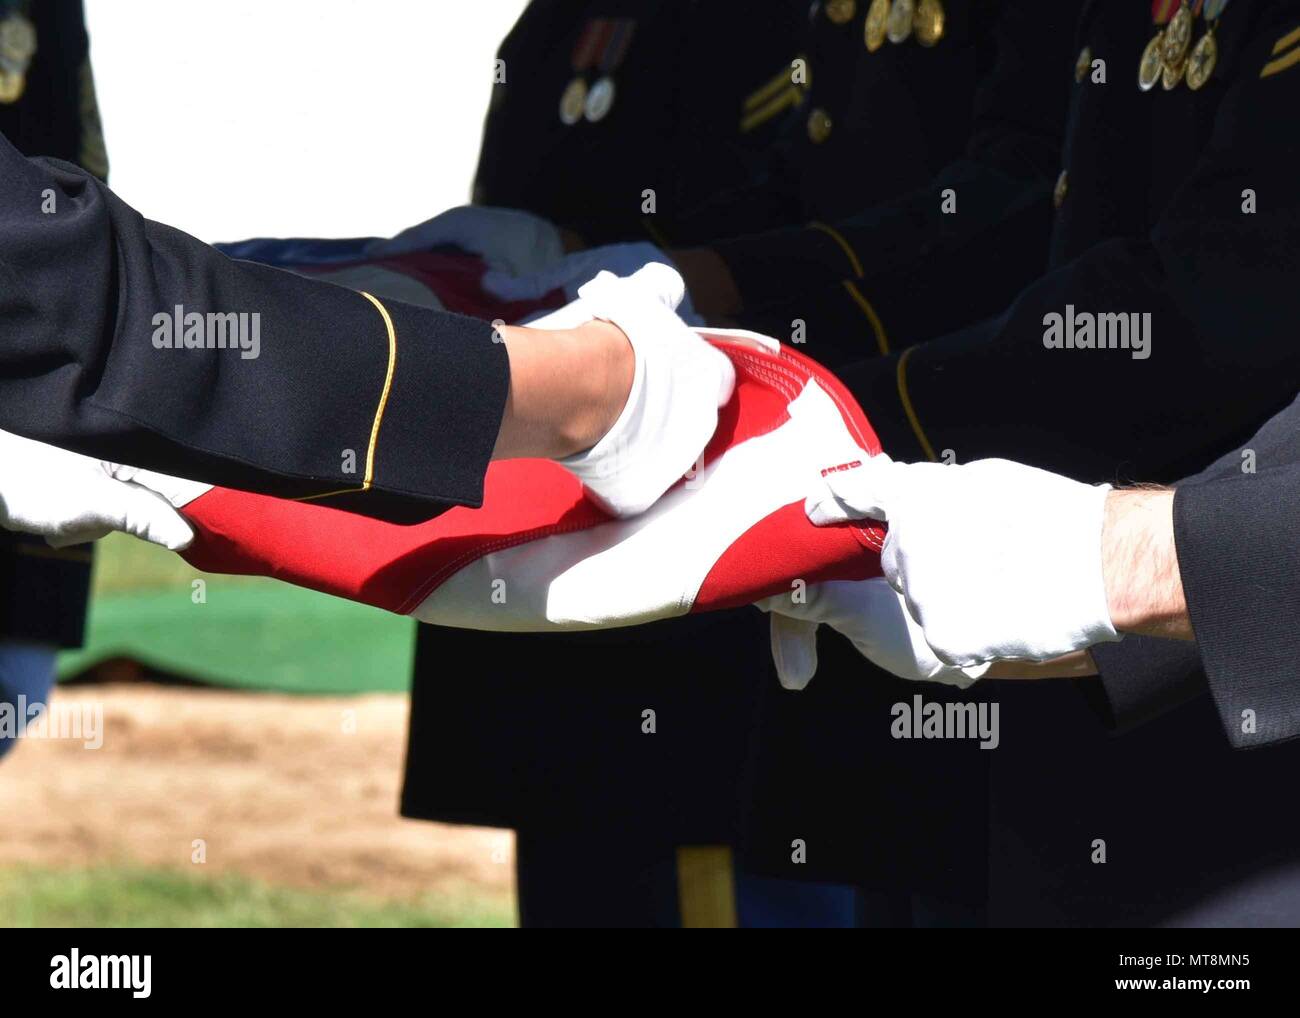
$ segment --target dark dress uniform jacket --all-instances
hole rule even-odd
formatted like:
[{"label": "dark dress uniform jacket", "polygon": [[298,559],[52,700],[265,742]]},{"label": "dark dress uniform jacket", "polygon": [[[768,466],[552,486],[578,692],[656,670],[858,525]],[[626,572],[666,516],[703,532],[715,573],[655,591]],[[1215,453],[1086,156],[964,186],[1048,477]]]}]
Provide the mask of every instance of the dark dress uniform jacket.
[{"label": "dark dress uniform jacket", "polygon": [[1183,586],[1196,637],[1195,644],[1142,637],[1096,648],[1109,706],[1117,723],[1126,726],[1154,717],[1183,700],[1209,690],[1232,746],[1249,749],[1293,739],[1300,734],[1300,687],[1292,638],[1300,587],[1300,547],[1294,539],[1300,500],[1295,497],[1300,468],[1300,402],[1298,398],[1247,442],[1177,488],[1174,509],[1175,536]]},{"label": "dark dress uniform jacket", "polygon": [[790,123],[785,144],[774,148],[762,176],[697,208],[676,230],[675,243],[706,243],[726,261],[743,302],[740,324],[788,340],[798,319],[805,351],[832,367],[869,352],[897,350],[999,311],[1044,268],[1052,219],[1051,193],[1061,150],[1070,79],[1060,76],[1082,3],[977,2],[946,5],[945,33],[935,46],[922,46],[915,37],[870,51],[864,43],[865,2],[843,23],[830,15],[841,5],[813,6],[806,95]]},{"label": "dark dress uniform jacket", "polygon": [[[627,631],[563,638],[421,630],[403,810],[407,815],[512,826],[600,824],[664,844],[732,839],[753,730],[755,697],[776,684],[769,658],[766,618],[747,610],[662,623]],[[1069,88],[1040,89],[1008,117],[993,114],[1011,98],[1007,81],[1054,49],[1067,61],[1068,37],[1057,37],[1016,13],[977,3],[972,12],[954,9],[946,37],[932,52],[913,43],[868,55],[863,42],[864,3],[848,23],[832,22],[822,5],[813,5],[803,54],[810,70],[811,93],[792,84],[789,51],[747,68],[742,129],[782,129],[750,179],[737,175],[729,188],[683,212],[674,204],[647,218],[671,242],[735,234],[739,228],[788,227],[799,264],[812,263],[818,286],[836,284],[845,274],[842,242],[804,224],[809,211],[832,218],[880,202],[874,221],[903,244],[911,220],[932,231],[935,247],[961,248],[1000,294],[997,307],[1043,266],[1050,224],[1050,187]],[[493,132],[510,122],[526,138],[525,115],[556,122],[555,97],[572,71],[563,66],[547,69],[546,108],[512,114],[512,77],[503,104],[491,113],[481,169],[506,174],[492,154],[506,148]],[[528,179],[480,196],[526,195],[533,209],[558,208],[576,194],[600,210],[610,199],[601,181],[574,180],[565,167],[548,185],[560,194],[534,195]],[[939,190],[908,199],[945,167],[971,185],[969,227],[935,223]],[[696,23],[708,17],[771,42],[777,31],[747,4],[694,4]],[[546,44],[545,4],[533,4],[501,52],[532,52]],[[876,349],[876,341],[858,304],[847,301],[852,316],[836,338],[842,355]],[[702,163],[690,135],[656,151],[650,167],[669,157],[689,181]],[[838,125],[819,148],[807,134],[808,118],[824,104]],[[656,710],[657,734],[642,734],[642,710]],[[671,94],[675,87],[651,78],[645,92]],[[833,347],[811,341],[809,352],[831,361]],[[871,227],[853,240],[869,258]],[[617,4],[590,4],[589,10],[627,10]],[[732,70],[724,92],[737,104]],[[552,35],[571,38],[581,30],[571,26]],[[990,232],[989,246],[980,248],[980,230]],[[697,116],[716,116],[708,101]],[[764,251],[780,247],[763,236]],[[886,153],[873,147],[891,139]]]},{"label": "dark dress uniform jacket", "polygon": [[[1300,777],[1300,689],[1294,621],[1300,605],[1300,558],[1294,538],[1300,501],[1300,403],[1296,401],[1243,445],[1176,487],[1174,521],[1178,561],[1197,642],[1135,637],[1093,648],[1104,691],[1089,691],[1100,717],[1124,733],[1114,738],[1067,715],[1040,714],[1028,745],[1035,766],[997,777],[993,817],[992,921],[1003,924],[1295,926],[1300,920],[1300,829],[1291,810],[1277,808],[1277,793]],[[1093,839],[1105,841],[1106,863],[1093,862]]]},{"label": "dark dress uniform jacket", "polygon": [[[771,83],[788,86],[797,35],[807,8],[798,3],[746,4],[731,0],[655,4],[640,0],[533,0],[502,44],[498,54],[506,79],[494,86],[474,189],[475,203],[530,210],[578,233],[588,245],[633,239],[663,239],[657,222],[673,218],[724,185],[746,177],[756,167],[780,123],[780,98],[768,114],[748,115],[745,101]],[[591,89],[603,78],[613,82],[613,104],[595,120],[584,114],[570,125],[560,119],[561,96],[576,79]],[[646,216],[643,208],[645,190],[654,190],[655,212]]]},{"label": "dark dress uniform jacket", "polygon": [[[481,505],[483,475],[496,440],[508,387],[508,357],[489,323],[393,301],[373,302],[360,293],[226,256],[178,230],[145,219],[88,172],[60,160],[27,159],[7,140],[0,137],[0,331],[0,428],[87,454],[234,488],[288,497],[311,497],[330,505],[400,521],[428,518],[451,504]],[[161,346],[157,315],[260,314],[260,355],[246,358],[238,348]]]},{"label": "dark dress uniform jacket", "polygon": [[[1155,30],[1147,4],[1090,3],[1075,38],[1076,51],[1106,61],[1106,84],[1087,76],[1074,84],[1049,270],[995,319],[843,372],[891,450],[900,459],[1006,456],[1092,480],[1171,480],[1194,471],[1238,444],[1295,396],[1300,361],[1287,311],[1300,265],[1300,208],[1293,184],[1300,137],[1283,127],[1300,98],[1300,8],[1277,0],[1234,0],[1218,25],[1219,61],[1204,88],[1139,91],[1138,60]],[[1231,879],[1234,859],[1260,871],[1272,848],[1289,838],[1289,821],[1247,822],[1227,830],[1215,813],[1235,764],[1210,773],[1193,759],[1210,759],[1215,719],[1207,700],[1118,740],[1110,740],[1070,684],[982,683],[956,699],[991,699],[1001,704],[1001,746],[997,751],[890,740],[890,704],[939,691],[885,678],[857,662],[860,690],[812,683],[813,699],[781,714],[760,757],[753,854],[787,875],[790,831],[815,829],[825,873],[967,897],[988,873],[994,922],[1141,922],[1158,915],[1186,889]],[[1045,339],[1050,314],[1065,314],[1150,313],[1151,356],[1136,360],[1129,349],[1049,349]],[[835,680],[848,677],[855,654],[841,640],[825,638],[822,646]],[[844,802],[845,789],[854,789],[856,816],[830,823]],[[1111,838],[1108,863],[1093,863],[1093,840]],[[1257,816],[1254,790],[1242,790],[1244,815]],[[844,711],[843,697],[856,698],[859,710]],[[1105,811],[1088,813],[1083,803],[1105,803]]]},{"label": "dark dress uniform jacket", "polygon": [[[580,827],[596,828],[651,857],[677,844],[733,841],[756,688],[773,679],[763,619],[754,608],[602,633],[571,635],[494,634],[420,627],[402,808],[406,816],[571,833]],[[745,99],[775,82],[788,82],[797,26],[807,14],[802,5],[725,2],[669,4],[622,0],[562,4],[543,0],[530,5],[501,48],[507,74],[488,115],[475,198],[486,204],[523,206],[577,231],[589,242],[655,236],[654,224],[725,180],[743,179],[780,126],[781,116],[745,122]],[[560,94],[575,77],[574,49],[601,17],[631,33],[631,42],[614,76],[617,99],[607,117],[566,126],[558,118]],[[642,215],[641,190],[656,188],[658,213]],[[644,731],[646,711],[654,711],[654,735]]]}]

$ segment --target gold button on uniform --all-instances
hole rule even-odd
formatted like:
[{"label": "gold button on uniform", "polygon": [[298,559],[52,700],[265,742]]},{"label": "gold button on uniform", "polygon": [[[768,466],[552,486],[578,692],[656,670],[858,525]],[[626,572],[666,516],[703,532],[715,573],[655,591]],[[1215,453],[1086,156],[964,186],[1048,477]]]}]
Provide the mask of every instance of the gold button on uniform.
[{"label": "gold button on uniform", "polygon": [[1075,64],[1075,74],[1076,82],[1082,83],[1087,76],[1092,64],[1092,52],[1089,46],[1085,46],[1080,52]]},{"label": "gold button on uniform", "polygon": [[1053,201],[1054,207],[1059,209],[1063,204],[1068,192],[1068,171],[1063,168],[1056,182],[1053,194]]},{"label": "gold button on uniform", "polygon": [[823,109],[817,108],[810,113],[807,124],[808,138],[815,144],[821,144],[830,136],[833,124],[831,116]]},{"label": "gold button on uniform", "polygon": [[856,10],[855,0],[826,0],[825,11],[829,20],[835,24],[840,25],[845,24],[853,18]]}]

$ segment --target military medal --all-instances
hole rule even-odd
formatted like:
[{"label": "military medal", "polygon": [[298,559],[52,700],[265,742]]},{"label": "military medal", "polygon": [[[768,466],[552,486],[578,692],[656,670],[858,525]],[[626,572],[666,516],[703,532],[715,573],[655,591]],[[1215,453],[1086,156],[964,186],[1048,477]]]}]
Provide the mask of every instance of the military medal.
[{"label": "military medal", "polygon": [[1195,20],[1191,6],[1186,0],[1182,4],[1169,22],[1162,53],[1165,66],[1177,66],[1185,60],[1191,45],[1191,38]]},{"label": "military medal", "polygon": [[1152,19],[1154,24],[1158,26],[1166,26],[1181,4],[1183,0],[1152,0]]},{"label": "military medal", "polygon": [[601,76],[591,87],[586,96],[583,115],[588,122],[597,123],[604,119],[613,108],[617,92],[612,74],[621,65],[629,47],[636,22],[630,19],[615,19],[606,22],[610,29],[602,37],[603,43],[597,69]]},{"label": "military medal", "polygon": [[855,0],[826,0],[825,11],[828,18],[833,24],[842,25],[852,20],[856,10]]},{"label": "military medal", "polygon": [[1152,0],[1152,20],[1157,27],[1157,31],[1145,48],[1139,64],[1138,83],[1142,91],[1150,91],[1161,79],[1163,68],[1163,50],[1166,33],[1164,26],[1168,23],[1181,0]]},{"label": "military medal", "polygon": [[916,10],[914,28],[918,42],[923,46],[931,47],[937,44],[943,36],[945,27],[945,12],[941,0],[920,0]]},{"label": "military medal", "polygon": [[585,74],[595,62],[600,36],[606,31],[607,19],[592,19],[587,22],[575,43],[570,61],[576,76],[566,85],[561,95],[559,107],[559,119],[567,126],[573,126],[582,119],[589,88]]},{"label": "military medal", "polygon": [[615,83],[612,78],[605,76],[595,82],[587,93],[583,111],[586,119],[590,122],[595,123],[604,119],[613,107],[616,93]]},{"label": "military medal", "polygon": [[9,65],[27,67],[38,46],[35,28],[31,21],[15,11],[0,22],[0,60]]},{"label": "military medal", "polygon": [[1183,79],[1186,68],[1186,59],[1175,66],[1171,66],[1167,64],[1163,67],[1161,74],[1161,80],[1162,88],[1166,91],[1170,91],[1176,88]]},{"label": "military medal", "polygon": [[904,42],[911,36],[914,27],[915,17],[916,0],[893,0],[887,20],[887,36],[892,44],[900,44]]},{"label": "military medal", "polygon": [[1184,0],[1178,10],[1172,17],[1166,30],[1161,54],[1163,65],[1161,76],[1162,85],[1165,90],[1172,90],[1182,81],[1191,44],[1191,39],[1194,27],[1195,16],[1188,0]]},{"label": "military medal", "polygon": [[882,46],[886,38],[887,24],[890,12],[890,0],[872,0],[865,21],[864,30],[865,44],[868,51],[875,52]]},{"label": "military medal", "polygon": [[585,79],[581,77],[577,77],[569,82],[561,96],[559,111],[560,120],[567,126],[574,126],[582,117],[588,89]]},{"label": "military medal", "polygon": [[1212,28],[1202,38],[1193,50],[1186,71],[1186,81],[1189,88],[1195,91],[1203,87],[1211,75],[1217,62],[1217,45]]},{"label": "military medal", "polygon": [[1211,76],[1217,63],[1218,52],[1215,31],[1219,19],[1229,0],[1205,0],[1203,15],[1208,24],[1206,32],[1193,48],[1186,71],[1186,79],[1189,88],[1195,91],[1203,87]]},{"label": "military medal", "polygon": [[1142,91],[1150,91],[1160,79],[1162,70],[1162,54],[1164,39],[1164,32],[1162,28],[1148,43],[1143,53],[1139,66],[1138,83]]},{"label": "military medal", "polygon": [[37,37],[35,28],[31,21],[18,12],[14,12],[0,22],[0,104],[10,104],[18,101],[25,89],[27,70],[37,48]]}]

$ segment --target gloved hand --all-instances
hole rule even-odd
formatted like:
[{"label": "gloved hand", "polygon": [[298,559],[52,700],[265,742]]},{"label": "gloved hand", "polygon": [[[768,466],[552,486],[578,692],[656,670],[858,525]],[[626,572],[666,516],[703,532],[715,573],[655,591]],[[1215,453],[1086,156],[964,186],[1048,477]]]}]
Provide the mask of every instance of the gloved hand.
[{"label": "gloved hand", "polygon": [[[674,263],[661,249],[647,242],[633,242],[607,245],[570,254],[540,271],[529,274],[494,271],[486,272],[481,283],[486,292],[505,301],[519,301],[536,300],[556,289],[562,289],[570,299],[576,298],[580,288],[603,270],[619,276],[628,276],[650,263],[660,263],[676,270]],[[689,325],[703,325],[705,320],[695,312],[684,286],[676,313]]]},{"label": "gloved hand", "polygon": [[190,527],[151,480],[149,488],[135,482],[136,476],[145,476],[134,468],[97,460],[0,431],[0,527],[44,536],[54,548],[95,540],[119,530],[175,551],[186,548],[194,537]]},{"label": "gloved hand", "polygon": [[483,258],[491,270],[521,276],[537,273],[563,258],[564,248],[559,230],[544,218],[520,210],[471,205],[452,208],[389,239],[376,240],[366,248],[366,258],[387,257],[446,246],[454,246]]},{"label": "gloved hand", "polygon": [[925,639],[943,664],[964,667],[1005,659],[1045,660],[1119,637],[1109,617],[1102,568],[1101,543],[1107,485],[1093,486],[999,458],[958,465],[895,463],[884,456],[865,458],[853,469],[826,473],[804,505],[811,522],[822,526],[865,517],[887,520],[890,526],[882,552],[882,568],[892,587],[904,596],[909,613],[923,628]]},{"label": "gloved hand", "polygon": [[845,636],[865,658],[899,678],[917,681],[931,681],[966,689],[991,667],[987,664],[964,668],[951,667],[938,660],[927,643],[919,625],[910,617],[900,596],[882,578],[859,581],[833,581],[810,585],[796,597],[795,593],[775,595],[756,605],[770,614],[770,636],[772,653],[782,687],[793,690],[803,690],[817,670],[817,628],[824,623]]},{"label": "gloved hand", "polygon": [[625,333],[636,355],[635,373],[627,402],[615,424],[593,448],[558,461],[582,481],[598,502],[618,517],[641,513],[694,466],[716,429],[718,409],[729,400],[735,384],[735,371],[729,359],[694,333],[674,312],[685,291],[681,277],[669,266],[651,263],[625,279],[604,271],[578,289],[579,299],[531,324],[537,329],[570,329],[596,318],[611,322]]}]

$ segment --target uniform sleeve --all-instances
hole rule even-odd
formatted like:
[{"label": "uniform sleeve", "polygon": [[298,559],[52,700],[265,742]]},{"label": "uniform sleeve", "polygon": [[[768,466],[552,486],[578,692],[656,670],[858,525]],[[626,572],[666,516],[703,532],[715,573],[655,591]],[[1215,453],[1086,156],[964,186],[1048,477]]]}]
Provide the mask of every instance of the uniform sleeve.
[{"label": "uniform sleeve", "polygon": [[499,428],[510,379],[506,352],[485,322],[372,297],[270,268],[233,260],[178,230],[146,220],[85,171],[58,161],[27,159],[0,137],[0,329],[0,428],[84,453],[225,486],[284,497],[305,498],[391,520],[424,519],[451,505],[480,505],[483,477]]},{"label": "uniform sleeve", "polygon": [[1132,635],[1127,635],[1122,641],[1094,646],[1090,652],[1099,672],[1102,695],[1089,698],[1108,725],[1118,731],[1125,731],[1140,726],[1208,690],[1198,646],[1193,642]]},{"label": "uniform sleeve", "polygon": [[[1070,87],[1071,48],[1080,1],[1050,5],[1001,4],[991,35],[995,54],[976,91],[973,132],[965,156],[909,193],[844,220],[757,233],[714,245],[729,267],[753,325],[761,319],[817,318],[820,340],[813,340],[818,356],[835,362],[840,351],[825,348],[838,337],[852,337],[860,355],[864,330],[874,339],[865,348],[898,349],[1000,310],[1045,266],[1051,225],[1051,185],[1059,161]],[[782,295],[774,307],[771,294]]]},{"label": "uniform sleeve", "polygon": [[1112,722],[1119,728],[1131,728],[1209,689],[1228,737],[1235,748],[1252,748],[1300,736],[1300,681],[1295,668],[1300,649],[1293,622],[1300,611],[1300,555],[1292,536],[1300,525],[1300,465],[1179,485],[1174,502],[1175,540],[1184,590],[1196,643],[1135,637],[1093,649]]},{"label": "uniform sleeve", "polygon": [[[1279,128],[1279,118],[1300,103],[1300,71],[1261,76],[1274,37],[1266,32],[1244,61],[1250,70],[1224,94],[1204,153],[1147,236],[1103,241],[1024,291],[1002,316],[878,362],[857,365],[842,374],[886,423],[901,456],[929,455],[949,447],[964,462],[989,455],[1008,456],[1091,480],[1168,481],[1201,468],[1205,456],[1245,442],[1263,416],[1290,402],[1300,373],[1300,347],[1295,343],[1293,317],[1295,282],[1300,276],[1300,205],[1293,176],[1300,159],[1300,135]],[[1049,315],[1065,315],[1075,309],[1091,312],[1121,312],[1151,337],[1145,349],[1057,349],[1048,346]],[[1243,193],[1257,195],[1259,213],[1243,213]]]},{"label": "uniform sleeve", "polygon": [[1300,463],[1296,464],[1187,486],[1178,491],[1174,504],[1175,541],[1188,609],[1211,691],[1229,739],[1241,749],[1300,736],[1300,678],[1295,667],[1300,651],[1294,624],[1300,613],[1300,547],[1294,537],[1300,530]]},{"label": "uniform sleeve", "polygon": [[1300,650],[1293,624],[1300,610],[1300,551],[1292,538],[1300,521],[1300,402],[1299,398],[1265,424],[1242,448],[1230,451],[1200,473],[1177,484],[1174,505],[1174,535],[1182,582],[1196,640],[1190,642],[1134,636],[1092,648],[1105,696],[1100,708],[1114,728],[1127,729],[1145,722],[1199,694],[1210,691],[1229,739],[1236,748],[1253,747],[1300,736],[1300,685],[1295,666]]}]

